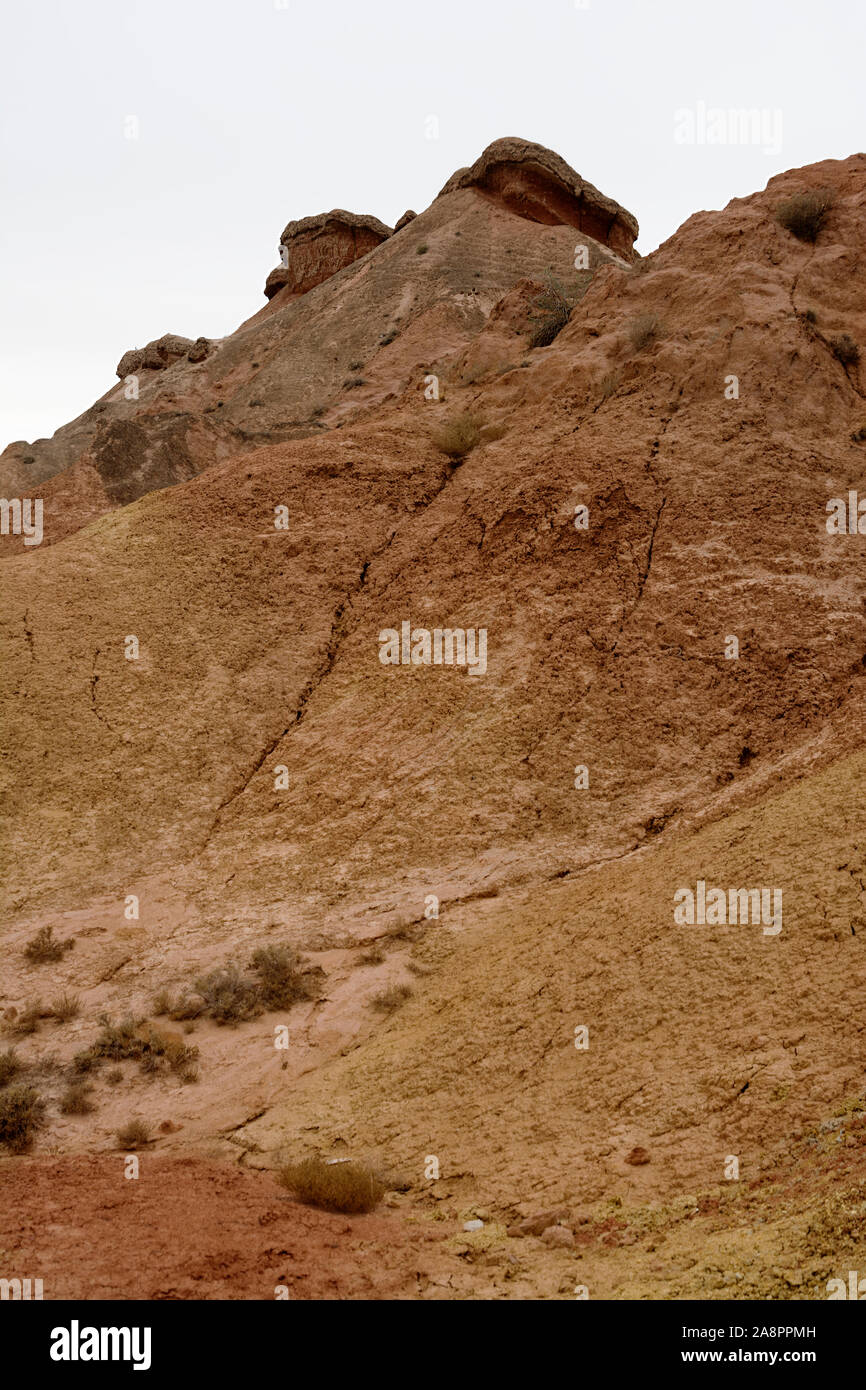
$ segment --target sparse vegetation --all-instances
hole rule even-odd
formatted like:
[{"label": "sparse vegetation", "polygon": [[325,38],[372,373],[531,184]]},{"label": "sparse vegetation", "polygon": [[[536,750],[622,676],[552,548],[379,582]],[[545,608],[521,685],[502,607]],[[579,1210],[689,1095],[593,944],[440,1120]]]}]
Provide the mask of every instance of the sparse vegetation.
[{"label": "sparse vegetation", "polygon": [[852,432],[851,437],[853,441],[858,443],[862,442],[866,442],[866,422]]},{"label": "sparse vegetation", "polygon": [[0,1054],[0,1088],[8,1085],[15,1077],[21,1069],[21,1063],[14,1049],[10,1047]]},{"label": "sparse vegetation", "polygon": [[115,1085],[120,1084],[123,1080],[123,1072],[121,1068],[117,1067],[111,1069],[106,1073],[105,1078],[106,1082],[111,1085]]},{"label": "sparse vegetation", "polygon": [[817,324],[817,313],[811,308],[803,311],[802,317],[809,323],[813,325]]},{"label": "sparse vegetation", "polygon": [[81,1003],[78,995],[65,992],[56,999],[51,1006],[51,1016],[59,1023],[69,1022],[80,1014]]},{"label": "sparse vegetation", "polygon": [[386,958],[385,952],[379,943],[376,943],[361,954],[359,958],[359,963],[364,966],[375,966],[384,962]]},{"label": "sparse vegetation", "polygon": [[26,1005],[23,1010],[14,1017],[7,1020],[5,1026],[6,1031],[13,1035],[20,1036],[26,1036],[31,1035],[37,1031],[40,1020],[44,1017],[46,1012],[43,1008],[41,1001],[36,1000]]},{"label": "sparse vegetation", "polygon": [[287,1009],[298,1001],[314,998],[323,974],[321,969],[308,967],[303,958],[290,946],[271,945],[256,950],[249,963],[250,975],[245,975],[234,965],[218,968],[195,980],[195,995],[180,999],[168,1010],[173,1020],[189,1020],[203,1015],[220,1024],[232,1024],[250,1020],[269,1010]]},{"label": "sparse vegetation", "polygon": [[250,967],[256,977],[256,994],[265,1010],[284,1009],[301,1000],[311,998],[315,994],[310,975],[303,972],[303,963],[297,952],[287,946],[266,946],[255,951],[250,962]]},{"label": "sparse vegetation", "polygon": [[464,413],[444,423],[432,433],[431,437],[434,444],[442,453],[452,459],[462,459],[474,449],[480,441],[480,425],[475,416],[470,413]]},{"label": "sparse vegetation", "polygon": [[628,331],[630,340],[635,351],[640,352],[653,340],[659,336],[662,327],[659,318],[653,313],[644,313],[631,320]]},{"label": "sparse vegetation", "polygon": [[145,1123],[139,1120],[133,1120],[116,1131],[118,1147],[126,1151],[139,1149],[150,1142],[150,1129]]},{"label": "sparse vegetation", "polygon": [[93,1112],[96,1108],[90,1097],[92,1086],[84,1081],[77,1080],[70,1083],[60,1101],[61,1112],[65,1114],[83,1115]]},{"label": "sparse vegetation", "polygon": [[61,941],[54,938],[52,925],[41,927],[25,947],[24,954],[27,960],[35,964],[41,964],[59,961],[75,944],[74,938]]},{"label": "sparse vegetation", "polygon": [[168,989],[162,989],[153,997],[151,1005],[151,1011],[154,1017],[166,1016],[170,1013],[173,1006],[173,997],[171,993]]},{"label": "sparse vegetation", "polygon": [[858,344],[846,333],[834,337],[829,340],[829,346],[838,360],[845,366],[856,365],[860,358],[860,349]]},{"label": "sparse vegetation", "polygon": [[599,386],[603,399],[607,400],[618,390],[621,380],[620,374],[615,371],[604,374],[599,383]]},{"label": "sparse vegetation", "polygon": [[427,254],[429,247],[425,242],[416,248],[416,254],[421,255]]},{"label": "sparse vegetation", "polygon": [[343,384],[344,389],[350,390],[353,389],[357,389],[364,386],[366,383],[365,379],[359,376],[353,376],[345,380]]},{"label": "sparse vegetation", "polygon": [[361,370],[364,366],[364,362],[361,360],[356,360],[356,361],[349,363],[349,371],[357,372]]},{"label": "sparse vegetation", "polygon": [[825,190],[798,193],[779,205],[776,212],[777,222],[801,241],[814,243],[825,223],[827,216],[833,205],[833,195]]},{"label": "sparse vegetation", "polygon": [[310,413],[312,419],[318,419],[326,413],[326,406],[319,404],[312,409]]},{"label": "sparse vegetation", "polygon": [[182,1042],[179,1038],[165,1035],[144,1020],[128,1018],[115,1025],[106,1015],[99,1019],[103,1029],[89,1049],[76,1055],[73,1062],[76,1072],[87,1072],[104,1060],[137,1060],[143,1073],[153,1075],[167,1067],[179,1074],[199,1057],[198,1049]]},{"label": "sparse vegetation", "polygon": [[278,1172],[278,1181],[301,1202],[326,1210],[348,1214],[354,1214],[372,1211],[385,1193],[384,1185],[370,1169],[352,1162],[326,1163],[318,1157],[285,1166]]},{"label": "sparse vegetation", "polygon": [[370,1002],[371,1007],[378,1012],[389,1014],[397,1010],[413,994],[410,986],[403,984],[390,986],[373,997]]},{"label": "sparse vegetation", "polygon": [[44,1123],[45,1105],[34,1088],[26,1085],[19,1085],[5,1090],[0,1095],[0,1143],[14,1153],[24,1153],[31,1145],[36,1132]]},{"label": "sparse vegetation", "polygon": [[397,338],[398,334],[398,330],[394,328],[391,328],[380,338],[379,343],[380,346],[387,346]]},{"label": "sparse vegetation", "polygon": [[530,336],[530,346],[533,348],[549,346],[567,324],[578,299],[578,295],[569,293],[558,279],[548,272],[546,289],[533,299],[529,317],[534,326]]}]

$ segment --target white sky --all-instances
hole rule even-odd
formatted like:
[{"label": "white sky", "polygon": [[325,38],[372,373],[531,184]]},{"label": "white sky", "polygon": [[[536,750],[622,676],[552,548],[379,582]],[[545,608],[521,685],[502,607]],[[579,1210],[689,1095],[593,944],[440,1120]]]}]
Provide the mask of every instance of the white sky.
[{"label": "white sky", "polygon": [[[492,139],[511,134],[544,143],[639,218],[644,255],[673,233],[691,213],[755,191],[778,171],[866,149],[866,3],[858,0],[590,0],[586,9],[570,0],[188,0],[3,0],[0,153],[0,444],[49,435],[108,389],[122,351],[164,334],[223,336],[263,304],[264,276],[278,262],[278,237],[286,221],[339,206],[394,222],[408,206],[423,211],[455,168],[472,163]],[[674,140],[675,112],[699,105],[781,112],[782,149],[767,154],[759,145],[685,145]],[[123,136],[128,115],[141,122],[138,140]],[[427,139],[429,116],[439,119],[438,139]]]}]

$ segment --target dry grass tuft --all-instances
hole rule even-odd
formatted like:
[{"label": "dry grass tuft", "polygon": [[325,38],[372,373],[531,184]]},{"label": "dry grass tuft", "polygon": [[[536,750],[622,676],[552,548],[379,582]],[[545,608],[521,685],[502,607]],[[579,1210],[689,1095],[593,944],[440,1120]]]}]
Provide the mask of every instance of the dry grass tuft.
[{"label": "dry grass tuft", "polygon": [[464,413],[451,419],[432,432],[431,439],[437,449],[451,459],[463,459],[479,444],[481,437],[481,425],[472,413]]},{"label": "dry grass tuft", "polygon": [[802,241],[814,243],[825,223],[827,216],[833,205],[833,194],[826,190],[820,190],[812,192],[805,192],[794,195],[779,205],[776,212],[776,218],[780,225]]},{"label": "dry grass tuft", "polygon": [[384,1186],[371,1170],[352,1162],[326,1163],[319,1157],[284,1166],[278,1173],[278,1181],[301,1202],[330,1211],[351,1214],[370,1212],[377,1206],[385,1191]]}]

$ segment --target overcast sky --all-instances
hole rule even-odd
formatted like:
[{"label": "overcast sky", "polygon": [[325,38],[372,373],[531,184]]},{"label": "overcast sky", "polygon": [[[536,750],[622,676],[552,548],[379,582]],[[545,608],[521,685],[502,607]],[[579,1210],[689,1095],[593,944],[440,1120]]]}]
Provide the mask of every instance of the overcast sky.
[{"label": "overcast sky", "polygon": [[[111,387],[120,354],[165,332],[222,337],[263,304],[263,280],[278,261],[277,240],[286,221],[338,207],[375,214],[391,226],[406,208],[425,209],[454,169],[471,163],[492,139],[513,134],[551,146],[587,179],[637,215],[644,255],[670,236],[691,213],[755,191],[781,170],[866,149],[866,3],[862,0],[587,0],[363,0],[2,0],[2,310],[0,346],[0,444],[50,435]],[[712,111],[763,111],[764,138],[744,141]],[[706,143],[719,130],[737,143]]]}]

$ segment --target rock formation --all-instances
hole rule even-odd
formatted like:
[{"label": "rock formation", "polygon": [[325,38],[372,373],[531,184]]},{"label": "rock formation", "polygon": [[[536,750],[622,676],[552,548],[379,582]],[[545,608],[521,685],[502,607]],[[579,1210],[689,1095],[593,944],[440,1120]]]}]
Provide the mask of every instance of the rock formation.
[{"label": "rock formation", "polygon": [[327,213],[290,222],[281,235],[281,245],[286,248],[288,265],[277,268],[268,275],[264,292],[269,299],[285,288],[292,294],[304,294],[375,248],[393,232],[375,217],[335,209]]},{"label": "rock formation", "polygon": [[445,196],[461,188],[476,188],[499,201],[508,209],[531,220],[550,225],[569,224],[628,260],[633,259],[633,244],[638,234],[638,223],[632,214],[584,180],[556,153],[540,145],[514,138],[503,138],[492,143],[472,166],[458,171],[447,181],[439,196]]},{"label": "rock formation", "polygon": [[[853,1267],[866,1138],[860,1015],[866,933],[861,793],[866,765],[866,622],[859,504],[866,445],[866,154],[789,171],[719,211],[696,213],[651,256],[633,260],[634,219],[540,146],[495,143],[399,233],[312,218],[289,234],[291,281],[202,360],[143,348],[139,400],[125,400],[122,382],[43,448],[17,441],[3,460],[18,472],[57,465],[31,492],[46,504],[43,545],[3,535],[2,720],[8,748],[0,813],[7,870],[2,1009],[14,1024],[37,988],[24,948],[42,925],[78,939],[50,980],[86,998],[86,1018],[46,1035],[64,1067],[92,1040],[98,1015],[151,1017],[158,991],[188,1004],[207,970],[246,964],[264,944],[286,943],[327,972],[327,990],[231,1030],[200,1020],[200,1084],[171,1090],[172,1131],[158,1131],[166,1162],[194,1150],[271,1167],[279,1154],[364,1155],[407,1177],[391,1196],[426,1229],[447,1229],[456,1289],[551,1297],[574,1287],[575,1247],[594,1297],[723,1297],[717,1249],[732,1240],[747,1297],[789,1298],[792,1279]],[[702,881],[784,894],[784,929],[770,938],[758,922],[678,924],[674,896]],[[99,1130],[50,1112],[51,1163],[101,1150],[130,1113],[129,1091],[98,1076]],[[800,241],[776,216],[781,203],[827,188],[833,204],[814,242]],[[425,658],[436,634],[484,631],[486,672]],[[136,1114],[163,1123],[169,1076],[135,1091]],[[724,1155],[738,1155],[744,1182],[735,1199],[720,1198]],[[406,662],[382,662],[382,633],[395,633]],[[292,1048],[279,1054],[267,1039],[288,1018]],[[555,315],[549,346],[532,346],[536,321]],[[828,530],[834,501],[855,524]],[[440,1179],[424,1174],[425,1155],[442,1156]],[[588,246],[588,266],[575,270],[575,241]]]}]

